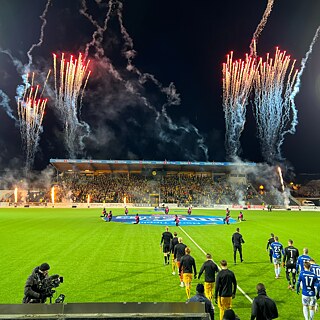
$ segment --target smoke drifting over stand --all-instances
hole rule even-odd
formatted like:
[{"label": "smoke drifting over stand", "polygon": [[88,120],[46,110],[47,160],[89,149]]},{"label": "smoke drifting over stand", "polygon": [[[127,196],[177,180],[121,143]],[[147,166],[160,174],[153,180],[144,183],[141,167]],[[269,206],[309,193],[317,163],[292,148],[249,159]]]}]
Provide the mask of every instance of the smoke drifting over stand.
[{"label": "smoke drifting over stand", "polygon": [[[259,61],[258,55],[263,57],[276,46],[291,53],[299,62],[304,55],[307,60],[302,61],[295,85],[289,96],[291,110],[296,111],[301,107],[300,95],[304,97],[305,91],[297,89],[298,77],[307,88],[311,84],[302,72],[313,60],[304,53],[309,49],[319,52],[315,37],[310,47],[312,35],[318,26],[312,15],[318,7],[317,1],[310,1],[308,8],[301,10],[298,1],[282,2],[269,0],[259,4],[255,0],[245,4],[212,4],[208,0],[192,8],[177,1],[145,1],[133,4],[128,1],[37,1],[28,4],[18,0],[14,6],[7,0],[1,14],[10,17],[10,22],[3,18],[0,30],[4,35],[0,43],[0,116],[1,120],[0,137],[3,150],[1,157],[3,167],[19,163],[21,167],[27,162],[21,151],[22,140],[19,136],[21,121],[18,115],[16,97],[20,97],[26,84],[25,75],[30,72],[43,83],[49,70],[54,70],[52,54],[78,57],[81,51],[86,61],[91,60],[89,69],[91,73],[82,96],[77,100],[76,116],[66,120],[57,109],[57,97],[52,72],[43,96],[48,98],[33,158],[28,162],[31,169],[42,169],[46,167],[50,158],[121,159],[158,159],[212,161],[223,161],[228,158],[240,157],[249,161],[270,160],[270,164],[287,159],[291,161],[292,152],[281,152],[287,142],[282,139],[287,132],[293,133],[298,123],[295,112],[279,141],[271,147],[279,154],[269,159],[260,148],[250,148],[251,142],[241,140],[248,126],[248,107],[254,103],[253,77],[257,72]],[[255,60],[250,82],[237,98],[231,90],[229,111],[240,110],[223,119],[223,85],[221,79],[221,64],[232,49],[242,58],[250,51],[248,59]],[[284,24],[276,34],[278,20],[291,19],[298,25],[294,32]],[[23,12],[31,31],[26,34],[19,13]],[[304,27],[296,18],[307,14],[310,23]],[[12,132],[13,145],[8,146],[6,140],[8,130]],[[255,132],[250,138],[257,144],[259,135]],[[65,106],[64,112],[72,112]],[[291,32],[293,41],[289,42]]]}]

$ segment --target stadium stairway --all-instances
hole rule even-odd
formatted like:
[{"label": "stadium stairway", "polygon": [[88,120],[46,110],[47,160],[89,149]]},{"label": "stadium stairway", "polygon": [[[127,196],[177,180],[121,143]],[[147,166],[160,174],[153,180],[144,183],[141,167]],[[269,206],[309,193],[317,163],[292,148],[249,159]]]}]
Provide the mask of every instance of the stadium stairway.
[{"label": "stadium stairway", "polygon": [[289,197],[290,201],[290,205],[295,205],[300,206],[301,205],[300,201],[295,198],[290,194]]},{"label": "stadium stairway", "polygon": [[6,201],[11,198],[9,197],[13,197],[14,193],[14,190],[0,190],[0,200],[5,201]]}]

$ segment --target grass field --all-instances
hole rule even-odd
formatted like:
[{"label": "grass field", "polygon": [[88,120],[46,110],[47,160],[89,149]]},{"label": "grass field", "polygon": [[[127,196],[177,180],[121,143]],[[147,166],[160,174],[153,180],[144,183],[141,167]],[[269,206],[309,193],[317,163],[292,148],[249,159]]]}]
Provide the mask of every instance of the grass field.
[{"label": "grass field", "polygon": [[[65,280],[57,289],[58,294],[63,293],[67,296],[65,302],[182,302],[186,301],[185,289],[179,287],[179,278],[171,274],[171,266],[164,266],[159,246],[161,235],[164,230],[164,226],[123,224],[114,222],[106,223],[100,217],[101,209],[13,208],[1,208],[0,212],[1,256],[0,265],[1,277],[0,304],[21,303],[25,281],[34,267],[48,261],[51,267],[50,274],[57,273],[64,276]],[[301,296],[287,289],[284,269],[281,270],[281,278],[276,281],[273,266],[269,261],[266,244],[271,232],[279,236],[279,240],[286,246],[289,238],[294,239],[294,245],[302,252],[303,247],[308,247],[310,255],[320,263],[319,227],[320,223],[320,212],[264,211],[245,211],[245,222],[229,225],[171,227],[170,232],[177,231],[191,249],[191,255],[195,258],[198,271],[205,260],[204,252],[210,252],[216,262],[225,259],[230,263],[229,268],[234,271],[240,288],[251,298],[256,297],[255,287],[258,282],[264,282],[268,295],[276,301],[281,319],[303,319],[301,301]],[[234,265],[231,237],[238,226],[245,241],[243,248],[244,262]],[[233,303],[233,307],[242,320],[250,318],[251,303],[239,289]],[[224,216],[224,211],[200,210],[194,209],[192,215],[215,215]],[[195,287],[200,280],[193,280],[191,292],[195,295]],[[112,209],[114,214],[123,214],[123,209]],[[230,215],[235,218],[239,211],[233,210]],[[134,209],[138,212],[143,213],[142,209]]]}]

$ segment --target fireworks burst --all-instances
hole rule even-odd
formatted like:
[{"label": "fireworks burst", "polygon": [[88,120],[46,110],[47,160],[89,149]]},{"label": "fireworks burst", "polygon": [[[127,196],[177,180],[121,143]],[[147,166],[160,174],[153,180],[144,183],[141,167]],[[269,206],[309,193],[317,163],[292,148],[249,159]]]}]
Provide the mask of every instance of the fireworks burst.
[{"label": "fireworks burst", "polygon": [[296,80],[297,73],[294,69],[295,61],[291,61],[290,56],[276,48],[274,59],[267,54],[265,62],[260,58],[259,68],[255,80],[255,107],[254,111],[257,125],[258,137],[260,141],[262,155],[265,161],[272,164],[282,160],[281,151],[280,149],[283,142],[283,135],[288,132],[287,130],[293,120],[293,116],[296,112],[294,105],[290,97],[292,91]]},{"label": "fireworks burst", "polygon": [[[205,159],[208,160],[208,150],[204,138],[196,127],[186,121],[182,124],[175,123],[170,116],[167,110],[170,106],[181,104],[180,96],[173,82],[167,86],[163,85],[153,74],[142,72],[134,63],[134,59],[137,53],[134,47],[134,42],[125,26],[123,18],[123,5],[122,1],[116,0],[108,0],[107,11],[104,22],[101,26],[89,12],[86,0],[81,0],[81,6],[80,13],[86,17],[96,29],[92,36],[92,40],[86,45],[85,54],[86,58],[91,48],[95,51],[94,55],[97,61],[102,65],[107,65],[109,73],[122,84],[129,93],[137,97],[142,103],[146,107],[155,114],[155,126],[161,140],[166,143],[171,143],[180,148],[184,148],[182,141],[193,134],[195,136],[196,148]],[[123,42],[122,55],[127,60],[126,70],[130,72],[132,75],[136,76],[139,82],[139,86],[131,80],[132,76],[127,76],[122,72],[118,71],[117,69],[105,55],[105,50],[102,44],[104,37],[104,33],[108,31],[108,25],[113,18],[117,18]],[[144,86],[148,83],[155,86],[166,98],[166,102],[162,105],[160,111],[155,104],[150,102],[145,93]],[[188,144],[188,149],[182,149],[185,155],[188,159],[198,157],[189,151],[190,146]],[[138,88],[143,88],[143,92]]]},{"label": "fireworks burst", "polygon": [[53,55],[56,102],[55,106],[58,110],[63,122],[65,126],[65,139],[66,147],[71,158],[75,158],[78,152],[83,150],[84,146],[82,140],[89,134],[90,129],[88,124],[78,119],[78,111],[81,110],[83,96],[89,78],[91,73],[88,69],[90,61],[88,59],[87,63],[80,52],[77,60],[72,55],[68,61],[65,58],[64,54],[61,55],[60,66],[57,67],[57,58],[56,54]]},{"label": "fireworks burst", "polygon": [[246,112],[246,108],[248,101],[248,97],[251,91],[253,81],[256,73],[257,67],[255,59],[246,55],[245,60],[238,59],[240,60],[233,61],[233,51],[227,57],[227,62],[223,64],[223,108],[225,113],[226,133],[226,139],[225,141],[227,157],[231,160],[239,156],[240,148],[240,137],[244,128]]},{"label": "fireworks burst", "polygon": [[268,0],[267,6],[264,13],[262,18],[253,35],[252,40],[250,46],[250,56],[256,57],[257,56],[256,45],[258,41],[258,39],[266,24],[269,16],[272,10],[274,0]]},{"label": "fireworks burst", "polygon": [[34,161],[35,154],[38,144],[39,140],[39,136],[42,130],[42,123],[44,115],[45,108],[47,103],[47,99],[42,99],[42,95],[48,79],[51,71],[49,71],[41,93],[40,92],[40,85],[34,86],[34,74],[32,74],[31,83],[29,83],[29,75],[26,76],[26,85],[22,97],[17,99],[17,109],[20,122],[20,130],[23,146],[24,151],[26,155],[26,171],[28,172],[31,168]]},{"label": "fireworks burst", "polygon": [[51,189],[51,200],[53,206],[55,202],[55,188],[54,185]]},{"label": "fireworks burst", "polygon": [[281,185],[281,189],[283,193],[285,189],[284,185],[284,182],[282,174],[282,171],[280,167],[278,165],[277,169],[279,176]]}]

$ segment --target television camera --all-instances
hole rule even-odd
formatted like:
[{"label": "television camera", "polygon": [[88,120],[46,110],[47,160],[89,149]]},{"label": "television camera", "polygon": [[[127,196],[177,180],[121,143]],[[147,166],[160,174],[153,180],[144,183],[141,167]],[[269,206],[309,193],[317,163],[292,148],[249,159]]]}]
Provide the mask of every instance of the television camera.
[{"label": "television camera", "polygon": [[[52,299],[55,292],[56,294],[56,290],[53,289],[56,288],[61,284],[59,283],[63,283],[64,279],[63,277],[56,274],[49,277],[44,280],[42,288],[42,292],[46,297],[50,298],[50,303],[52,303]],[[57,297],[59,298],[56,298],[55,303],[63,303],[65,298],[65,294],[61,294]]]}]

